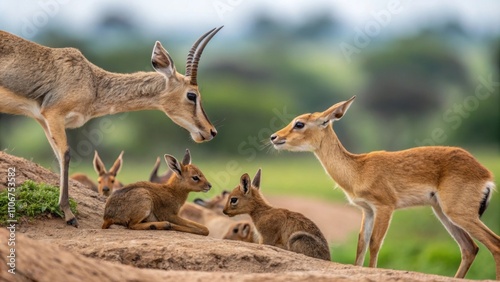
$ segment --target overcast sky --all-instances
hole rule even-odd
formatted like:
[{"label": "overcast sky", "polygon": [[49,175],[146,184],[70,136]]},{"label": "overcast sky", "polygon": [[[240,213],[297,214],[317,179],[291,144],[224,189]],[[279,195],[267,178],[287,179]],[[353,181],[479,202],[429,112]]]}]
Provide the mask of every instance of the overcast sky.
[{"label": "overcast sky", "polygon": [[500,35],[500,0],[459,1],[455,0],[382,0],[360,1],[334,0],[197,0],[170,1],[160,0],[143,1],[121,0],[87,0],[83,1],[71,0],[16,0],[16,1],[0,1],[0,28],[20,35],[30,24],[40,31],[51,24],[62,24],[84,32],[106,9],[121,7],[134,13],[135,20],[144,23],[143,28],[154,28],[175,29],[186,28],[190,30],[222,25],[226,25],[225,32],[229,34],[236,34],[255,16],[255,12],[264,11],[277,19],[295,22],[303,21],[305,15],[323,10],[331,10],[347,28],[363,27],[378,14],[393,7],[398,13],[391,13],[391,23],[387,30],[404,32],[428,21],[447,17],[449,15],[456,16],[468,30],[479,33],[490,32]]}]

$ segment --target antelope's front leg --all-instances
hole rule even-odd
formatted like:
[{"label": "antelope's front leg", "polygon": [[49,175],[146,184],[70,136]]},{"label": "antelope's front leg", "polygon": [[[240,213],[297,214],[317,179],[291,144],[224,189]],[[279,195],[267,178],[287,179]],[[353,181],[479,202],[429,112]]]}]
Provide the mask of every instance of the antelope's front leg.
[{"label": "antelope's front leg", "polygon": [[362,218],[361,227],[358,238],[357,251],[356,256],[355,265],[359,266],[363,266],[366,254],[368,247],[368,243],[372,235],[373,226],[374,222],[374,217],[375,211],[371,209],[371,207],[367,205],[362,205]]},{"label": "antelope's front leg", "polygon": [[198,223],[182,218],[178,216],[173,216],[168,219],[168,221],[172,224],[171,229],[172,230],[184,232],[196,234],[206,236],[210,233],[209,232],[208,228]]},{"label": "antelope's front leg", "polygon": [[38,120],[45,132],[47,138],[59,162],[60,170],[60,190],[59,205],[65,216],[66,223],[75,227],[78,227],[78,223],[76,218],[70,208],[69,202],[68,181],[68,177],[70,158],[70,152],[66,137],[64,121],[64,116],[52,111],[46,111],[41,114],[46,118]]},{"label": "antelope's front leg", "polygon": [[374,268],[378,266],[377,265],[378,253],[382,244],[388,229],[394,209],[392,207],[384,206],[377,206],[373,226],[373,230],[370,241],[370,261],[369,266]]}]

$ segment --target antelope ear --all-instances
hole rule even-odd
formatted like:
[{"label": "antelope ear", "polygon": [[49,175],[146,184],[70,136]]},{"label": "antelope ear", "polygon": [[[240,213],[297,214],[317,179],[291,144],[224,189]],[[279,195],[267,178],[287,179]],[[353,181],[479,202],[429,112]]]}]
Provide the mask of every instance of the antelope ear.
[{"label": "antelope ear", "polygon": [[339,120],[343,117],[356,97],[357,96],[353,96],[353,97],[346,101],[337,103],[326,110],[322,113],[322,117],[327,121],[334,121]]},{"label": "antelope ear", "polygon": [[115,176],[118,174],[121,169],[123,162],[122,155],[123,157],[124,151],[122,151],[111,168],[109,172]]},{"label": "antelope ear", "polygon": [[158,156],[154,166],[149,178],[150,183],[151,182],[157,183],[161,182],[159,180],[158,172],[160,165],[161,160]]},{"label": "antelope ear", "polygon": [[260,189],[261,173],[261,168],[259,168],[256,174],[253,179],[252,184],[255,188]]},{"label": "antelope ear", "polygon": [[185,154],[182,161],[182,164],[185,165],[191,164],[191,157],[189,149],[186,149]]},{"label": "antelope ear", "polygon": [[177,160],[176,158],[170,155],[166,154],[165,153],[164,157],[169,168],[180,177],[182,176],[182,169],[181,165]]},{"label": "antelope ear", "polygon": [[168,78],[172,77],[175,73],[176,71],[173,60],[168,53],[163,47],[159,41],[156,41],[152,54],[152,56],[151,60],[153,68],[158,72],[164,75]]},{"label": "antelope ear", "polygon": [[206,202],[203,199],[199,198],[195,198],[193,202],[198,205],[203,206],[201,207],[205,207],[207,206]]},{"label": "antelope ear", "polygon": [[241,234],[243,237],[244,238],[248,237],[250,232],[251,227],[250,224],[246,223],[244,223],[241,229]]},{"label": "antelope ear", "polygon": [[99,176],[106,173],[107,172],[103,163],[99,156],[97,151],[95,149],[95,153],[93,161],[95,171],[96,171]]},{"label": "antelope ear", "polygon": [[246,173],[242,175],[240,179],[240,188],[243,193],[246,194],[249,192],[250,188],[250,183],[251,181],[249,175]]}]

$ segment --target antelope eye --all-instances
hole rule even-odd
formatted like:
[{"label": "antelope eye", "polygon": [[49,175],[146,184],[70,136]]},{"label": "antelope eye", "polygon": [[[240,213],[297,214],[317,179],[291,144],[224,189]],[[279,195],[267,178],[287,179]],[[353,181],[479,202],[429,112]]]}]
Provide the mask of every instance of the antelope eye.
[{"label": "antelope eye", "polygon": [[301,122],[299,122],[299,121],[295,123],[294,128],[295,129],[300,129],[304,128],[305,124]]},{"label": "antelope eye", "polygon": [[191,102],[196,102],[197,95],[195,93],[189,92],[188,91],[187,96],[188,100],[193,101]]},{"label": "antelope eye", "polygon": [[192,178],[194,181],[198,181],[201,179],[197,176],[193,176]]},{"label": "antelope eye", "polygon": [[234,197],[233,196],[230,200],[230,203],[234,205],[235,204],[238,202],[238,198]]},{"label": "antelope eye", "polygon": [[112,181],[111,179],[111,183],[114,183],[115,182],[114,178]]}]

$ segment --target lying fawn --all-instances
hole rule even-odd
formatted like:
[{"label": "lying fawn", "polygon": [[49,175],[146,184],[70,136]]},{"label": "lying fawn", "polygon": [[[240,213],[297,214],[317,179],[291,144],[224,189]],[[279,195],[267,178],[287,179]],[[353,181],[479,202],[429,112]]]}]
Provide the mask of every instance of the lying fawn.
[{"label": "lying fawn", "polygon": [[218,133],[209,121],[201,103],[201,97],[197,81],[198,64],[204,49],[210,40],[222,27],[208,31],[196,41],[188,53],[185,76],[177,72],[172,59],[158,40],[152,51],[151,63],[156,72],[140,72],[129,74],[121,74],[108,72],[89,62],[76,48],[51,48],[39,45],[6,32],[0,30],[0,113],[24,115],[34,119],[41,125],[59,163],[60,169],[60,191],[59,206],[64,213],[67,224],[77,227],[78,223],[69,207],[68,184],[68,174],[70,155],[65,128],[79,128],[92,118],[116,113],[143,110],[161,110],[177,124],[187,129],[195,142],[209,141]]},{"label": "lying fawn", "polygon": [[333,122],[342,118],[354,100],[353,96],[349,101],[339,102],[323,112],[301,115],[297,117],[287,126],[271,136],[271,141],[275,148],[293,151],[312,151],[322,164],[325,170],[343,190],[351,202],[362,209],[363,217],[357,246],[356,265],[362,265],[369,245],[370,251],[369,267],[376,267],[378,253],[389,225],[394,210],[411,206],[430,205],[438,218],[460,246],[462,257],[461,262],[455,277],[464,278],[478,251],[478,247],[470,236],[475,237],[487,247],[493,255],[496,265],[496,278],[500,280],[500,238],[479,220],[488,205],[494,186],[492,174],[470,154],[461,148],[432,146],[415,148],[394,152],[378,151],[365,154],[352,154],[342,146],[333,129]]},{"label": "lying fawn", "polygon": [[274,208],[267,203],[260,192],[261,169],[259,169],[256,174],[252,182],[248,174],[241,175],[240,183],[230,194],[227,202],[223,211],[227,216],[234,216],[240,214],[249,214],[255,226],[261,237],[261,243],[274,246],[313,257],[326,260],[330,260],[330,254],[328,244],[324,236],[316,225],[310,220],[301,214],[280,208]]},{"label": "lying fawn", "polygon": [[120,170],[123,162],[122,158],[124,151],[122,151],[118,157],[109,171],[107,171],[97,151],[95,151],[94,159],[93,162],[94,168],[98,175],[97,186],[86,174],[77,173],[70,176],[70,178],[79,181],[90,189],[97,192],[101,195],[108,196],[115,190],[123,187],[123,184],[119,181],[115,179]]},{"label": "lying fawn", "polygon": [[178,215],[180,209],[187,199],[189,192],[209,191],[211,186],[202,173],[195,165],[189,164],[185,165],[178,162],[173,156],[165,155],[165,159],[169,167],[173,172],[174,176],[165,184],[160,184],[148,182],[138,182],[127,186],[114,192],[107,200],[105,207],[104,218],[102,229],[107,229],[113,224],[123,225],[130,229],[143,230],[151,229],[158,230],[172,230],[197,234],[207,236],[210,232],[205,226],[183,218]]},{"label": "lying fawn", "polygon": [[223,213],[224,206],[227,201],[230,192],[225,190],[211,199],[210,200],[206,200],[199,198],[194,199],[194,203],[207,209],[211,210],[220,215],[224,215],[224,217],[226,217]]},{"label": "lying fawn", "polygon": [[252,243],[258,243],[260,240],[260,236],[251,222],[239,221],[240,222],[235,222],[231,225],[226,233],[223,237],[223,239],[234,240],[242,241]]}]

